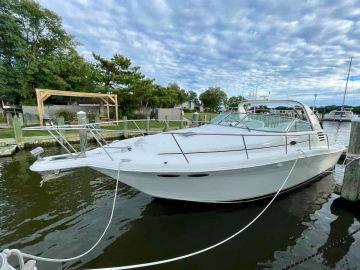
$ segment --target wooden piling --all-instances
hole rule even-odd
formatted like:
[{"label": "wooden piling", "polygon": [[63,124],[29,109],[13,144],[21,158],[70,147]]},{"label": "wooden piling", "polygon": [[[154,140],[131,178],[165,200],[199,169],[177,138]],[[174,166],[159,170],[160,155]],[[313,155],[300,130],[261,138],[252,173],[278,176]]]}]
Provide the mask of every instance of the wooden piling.
[{"label": "wooden piling", "polygon": [[350,142],[349,140],[348,154],[349,160],[345,169],[343,184],[341,190],[341,197],[347,200],[354,201],[359,201],[360,183],[360,160],[358,159],[360,156],[360,118],[356,118],[352,120],[351,125]]},{"label": "wooden piling", "polygon": [[193,128],[194,126],[197,127],[198,125],[199,118],[199,114],[198,112],[194,112],[192,116],[192,121],[193,119],[192,124]]},{"label": "wooden piling", "polygon": [[166,114],[165,116],[165,124],[163,132],[164,131],[165,132],[169,130],[168,116]]},{"label": "wooden piling", "polygon": [[150,116],[147,116],[146,121],[146,131],[149,131],[150,129]]},{"label": "wooden piling", "polygon": [[183,129],[183,125],[184,117],[182,113],[180,116],[180,122],[179,129]]},{"label": "wooden piling", "polygon": [[[87,131],[86,129],[82,129],[79,131],[80,143],[80,150],[83,156],[84,154],[85,156],[85,152],[87,147]],[[83,125],[87,123],[87,119],[86,114],[84,111],[80,111],[78,112],[77,113],[78,123],[79,125]]]},{"label": "wooden piling", "polygon": [[12,125],[12,114],[10,112],[6,112],[7,124],[10,128]]},{"label": "wooden piling", "polygon": [[21,148],[24,146],[23,138],[22,133],[20,118],[19,117],[15,115],[12,119],[12,123],[14,132],[15,141],[18,147]]}]

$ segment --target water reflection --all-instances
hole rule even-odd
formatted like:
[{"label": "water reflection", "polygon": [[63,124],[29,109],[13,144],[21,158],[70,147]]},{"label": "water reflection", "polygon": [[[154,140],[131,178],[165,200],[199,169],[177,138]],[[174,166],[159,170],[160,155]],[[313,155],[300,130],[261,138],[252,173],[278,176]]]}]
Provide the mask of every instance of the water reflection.
[{"label": "water reflection", "polygon": [[330,223],[330,231],[328,239],[324,245],[319,248],[319,251],[325,249],[323,248],[328,247],[333,243],[344,237],[346,238],[339,244],[333,247],[327,249],[323,252],[324,264],[332,268],[335,268],[337,263],[349,252],[351,246],[355,241],[354,236],[347,237],[351,231],[351,227],[356,221],[360,221],[360,205],[357,203],[352,203],[345,201],[340,198],[336,198],[333,202],[330,209],[331,213],[337,217],[337,218]]},{"label": "water reflection", "polygon": [[[104,253],[92,261],[84,265],[85,268],[117,266],[163,259],[185,254],[205,247],[221,240],[245,225],[266,205],[267,201],[244,205],[208,205],[154,200],[147,204],[142,214],[142,218],[131,222],[131,229],[105,248]],[[333,181],[332,176],[328,176],[320,181],[300,191],[281,197],[260,220],[237,238],[226,244],[212,251],[184,261],[175,262],[168,265],[153,267],[152,269],[244,269],[266,268],[272,263],[259,263],[273,260],[273,250],[281,250],[288,245],[295,245],[296,241],[307,227],[302,221],[309,219],[310,214],[321,208],[321,204],[327,201],[332,191],[332,185],[329,185],[329,181]],[[120,254],[114,258],[113,254]]]},{"label": "water reflection", "polygon": [[[115,181],[89,169],[81,169],[72,174],[62,178],[48,182],[40,188],[39,183],[41,179],[39,175],[32,172],[28,169],[34,158],[24,150],[12,157],[0,159],[0,250],[7,248],[18,248],[29,253],[52,257],[65,258],[79,254],[88,249],[98,238],[105,226],[110,214]],[[117,200],[118,204],[116,210],[117,215],[114,219],[113,226],[100,246],[88,256],[76,262],[61,265],[39,262],[39,269],[54,269],[75,268],[69,265],[79,265],[98,256],[106,245],[110,243],[128,229],[127,225],[130,221],[141,217],[141,208],[152,199],[124,185],[120,185]],[[58,149],[54,148],[52,153],[57,153]]]}]

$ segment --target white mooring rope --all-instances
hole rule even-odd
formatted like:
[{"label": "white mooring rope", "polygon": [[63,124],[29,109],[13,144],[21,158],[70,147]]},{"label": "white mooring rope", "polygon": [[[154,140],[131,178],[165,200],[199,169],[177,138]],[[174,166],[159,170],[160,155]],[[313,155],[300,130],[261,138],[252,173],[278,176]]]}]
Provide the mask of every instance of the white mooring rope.
[{"label": "white mooring rope", "polygon": [[[287,182],[291,175],[298,161],[299,155],[294,162],[287,176],[278,190],[268,204],[245,226],[233,234],[223,240],[203,249],[190,253],[180,256],[162,260],[145,263],[105,268],[96,268],[99,270],[120,270],[140,268],[164,264],[185,259],[205,252],[215,248],[227,242],[235,237],[244,231],[263,215],[266,210],[267,210],[277,197]],[[60,259],[56,258],[49,258],[28,254],[16,249],[9,250],[8,248],[2,252],[8,257],[12,254],[18,255],[20,262],[23,262],[23,258],[25,258],[42,261],[49,262],[59,262],[57,263],[72,261],[80,258],[86,255],[92,251],[100,242],[106,233],[111,223],[113,216],[116,203],[116,197],[118,189],[119,178],[120,174],[120,162],[118,171],[115,191],[111,213],[109,220],[103,232],[98,240],[90,249],[83,253],[77,256],[73,257]],[[29,270],[36,269],[34,265],[33,268],[29,268]]]}]

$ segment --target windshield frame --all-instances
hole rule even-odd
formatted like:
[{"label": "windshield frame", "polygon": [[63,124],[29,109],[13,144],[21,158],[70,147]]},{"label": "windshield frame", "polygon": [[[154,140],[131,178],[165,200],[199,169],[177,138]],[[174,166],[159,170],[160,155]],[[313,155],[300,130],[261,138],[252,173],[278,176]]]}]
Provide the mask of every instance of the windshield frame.
[{"label": "windshield frame", "polygon": [[[246,129],[249,131],[253,131],[251,130],[264,132],[279,133],[287,133],[308,132],[313,132],[314,128],[306,113],[306,121],[299,118],[290,117],[281,115],[271,114],[266,114],[252,113],[248,111],[246,113],[229,111],[231,112],[229,112],[225,113],[224,117],[223,117],[217,122],[216,123],[212,122],[210,124],[222,126],[232,127],[237,128]],[[242,123],[252,115],[259,115],[272,116],[276,116],[282,118],[286,118],[290,120],[289,124],[287,126],[283,131],[279,130],[269,130],[253,128],[248,127],[245,123],[245,126],[238,126]],[[245,115],[238,121],[232,121],[234,122],[238,122],[234,125],[228,124],[230,125],[220,124],[228,117],[233,114],[240,115]],[[292,127],[296,124],[297,120],[305,122],[309,124],[310,129],[308,130],[290,131]],[[293,108],[296,112],[296,114],[300,116],[298,112]]]}]

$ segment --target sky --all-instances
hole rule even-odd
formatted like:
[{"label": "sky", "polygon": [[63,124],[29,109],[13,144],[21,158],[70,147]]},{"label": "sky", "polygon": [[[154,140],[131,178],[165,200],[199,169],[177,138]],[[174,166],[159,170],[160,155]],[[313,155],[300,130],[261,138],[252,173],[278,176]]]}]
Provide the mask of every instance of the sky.
[{"label": "sky", "polygon": [[108,58],[116,53],[123,54],[131,59],[147,77],[155,79],[156,83],[163,85],[176,81],[183,88],[200,93],[210,86],[220,86],[229,96],[242,95],[249,99],[253,98],[255,92],[259,100],[270,94],[271,99],[296,99],[313,106],[314,94],[318,94],[316,105],[335,104],[341,105],[345,86],[350,57],[354,57],[346,99],[346,104],[360,106],[360,2],[356,0],[329,1],[253,0],[192,0],[146,0],[142,1],[128,0],[39,0],[40,4],[62,16],[64,29],[82,44],[77,48],[81,54],[92,61],[91,51]]}]

